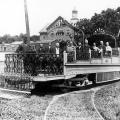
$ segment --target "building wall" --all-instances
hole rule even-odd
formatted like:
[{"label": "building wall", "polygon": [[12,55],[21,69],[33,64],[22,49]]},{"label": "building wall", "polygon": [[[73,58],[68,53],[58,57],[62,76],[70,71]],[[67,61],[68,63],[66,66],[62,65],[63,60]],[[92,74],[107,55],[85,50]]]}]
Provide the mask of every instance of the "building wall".
[{"label": "building wall", "polygon": [[47,40],[48,40],[48,34],[46,33],[40,33],[40,41]]},{"label": "building wall", "polygon": [[[59,26],[61,27],[57,27],[53,29],[49,29],[47,32],[47,34],[45,33],[41,33],[40,36],[40,41],[47,40],[56,40],[60,41],[64,40],[65,41],[73,39],[74,35],[74,30],[72,29],[68,26]],[[72,38],[69,37],[72,36]]]}]

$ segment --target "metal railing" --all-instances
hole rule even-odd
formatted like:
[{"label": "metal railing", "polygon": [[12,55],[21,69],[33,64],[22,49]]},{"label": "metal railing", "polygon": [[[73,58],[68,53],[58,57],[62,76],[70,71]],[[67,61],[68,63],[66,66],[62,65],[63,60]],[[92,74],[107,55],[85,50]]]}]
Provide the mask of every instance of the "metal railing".
[{"label": "metal railing", "polygon": [[[87,61],[85,60],[90,61],[93,59],[98,59],[107,58],[118,57],[120,54],[120,52],[118,48],[112,48],[112,52],[107,52],[103,53],[103,52],[100,53],[99,51],[95,51],[91,50],[88,52],[79,52],[79,53],[73,52],[72,54],[68,53],[67,54],[67,58],[66,58],[68,63],[78,61]],[[74,54],[76,53],[76,55]]]},{"label": "metal railing", "polygon": [[112,56],[119,56],[120,54],[119,49],[117,48],[112,48]]},{"label": "metal railing", "polygon": [[40,74],[44,74],[48,75],[52,74],[53,75],[58,75],[63,73],[63,57],[55,54],[41,54],[31,53],[29,54],[6,54],[5,59],[5,72],[9,73],[13,73],[26,74],[32,76],[36,76]]},{"label": "metal railing", "polygon": [[89,60],[90,58],[90,53],[86,52],[82,52],[79,54],[76,53],[76,60]]},{"label": "metal railing", "polygon": [[34,87],[32,83],[32,80],[30,76],[28,76],[24,75],[24,76],[13,74],[2,74],[4,75],[0,75],[0,87],[13,90],[27,91],[31,91],[29,90],[34,88]]}]

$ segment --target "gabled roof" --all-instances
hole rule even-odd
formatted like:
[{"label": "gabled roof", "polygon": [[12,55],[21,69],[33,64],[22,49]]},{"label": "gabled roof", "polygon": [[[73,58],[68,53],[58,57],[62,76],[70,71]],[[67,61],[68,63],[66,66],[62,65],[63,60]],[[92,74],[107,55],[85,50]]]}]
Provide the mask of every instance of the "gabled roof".
[{"label": "gabled roof", "polygon": [[48,29],[53,25],[59,20],[61,19],[63,22],[71,28],[74,29],[74,28],[68,21],[63,18],[64,17],[59,16],[55,21],[50,24],[47,28]]},{"label": "gabled roof", "polygon": [[58,20],[62,20],[66,25],[73,29],[75,28],[71,25],[73,24],[71,24],[66,20],[62,17],[60,16],[50,24],[47,24],[40,32],[40,33],[44,32],[43,33],[45,32],[46,33],[48,29],[52,27]]},{"label": "gabled roof", "polygon": [[49,22],[45,27],[41,29],[40,33],[43,32],[47,32],[47,28],[50,24]]}]

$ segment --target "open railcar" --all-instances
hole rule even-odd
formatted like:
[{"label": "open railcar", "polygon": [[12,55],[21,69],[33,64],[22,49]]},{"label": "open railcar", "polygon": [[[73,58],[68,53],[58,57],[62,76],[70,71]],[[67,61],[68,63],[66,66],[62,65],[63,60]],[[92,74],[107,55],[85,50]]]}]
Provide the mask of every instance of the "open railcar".
[{"label": "open railcar", "polygon": [[[105,56],[101,54],[101,56],[99,56],[92,51],[90,52],[92,53],[81,53],[78,58],[75,51],[73,54],[64,52],[62,57],[58,56],[54,54],[41,54],[37,55],[37,54],[32,55],[34,54],[27,55],[28,59],[28,60],[32,60],[32,58],[37,57],[38,61],[34,61],[32,65],[28,63],[30,63],[30,61],[26,61],[23,59],[23,55],[19,54],[6,54],[5,57],[4,73],[2,73],[0,77],[1,77],[0,86],[1,87],[5,89],[15,90],[22,91],[29,91],[34,88],[37,87],[42,89],[46,89],[47,86],[49,86],[57,84],[64,84],[64,86],[73,87],[71,86],[77,87],[84,86],[89,84],[93,84],[110,81],[116,80],[120,79],[120,52],[119,48],[114,48],[111,56]],[[36,74],[29,72],[30,71],[37,71]],[[36,68],[35,66],[36,63]]]}]

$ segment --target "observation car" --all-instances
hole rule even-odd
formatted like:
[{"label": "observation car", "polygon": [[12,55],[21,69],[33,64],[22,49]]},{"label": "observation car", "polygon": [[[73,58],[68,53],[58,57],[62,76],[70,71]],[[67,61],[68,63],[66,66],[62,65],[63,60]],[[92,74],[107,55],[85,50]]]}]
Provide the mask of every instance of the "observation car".
[{"label": "observation car", "polygon": [[1,79],[0,83],[0,87],[6,89],[22,91],[29,91],[29,92],[36,87],[37,88],[46,89],[48,86],[55,85],[63,84],[64,86],[71,87],[77,87],[86,86],[86,85],[99,83],[117,80],[120,79],[120,49],[118,48],[112,48],[112,53],[110,56],[104,55],[103,54],[99,55],[92,51],[89,53],[85,53],[83,52],[79,54],[79,58],[77,55],[75,50],[73,54],[72,54],[65,52],[64,51],[63,56],[59,56],[54,54],[38,54],[34,53],[24,54],[6,54],[5,57],[5,66],[4,73],[0,75]]}]

